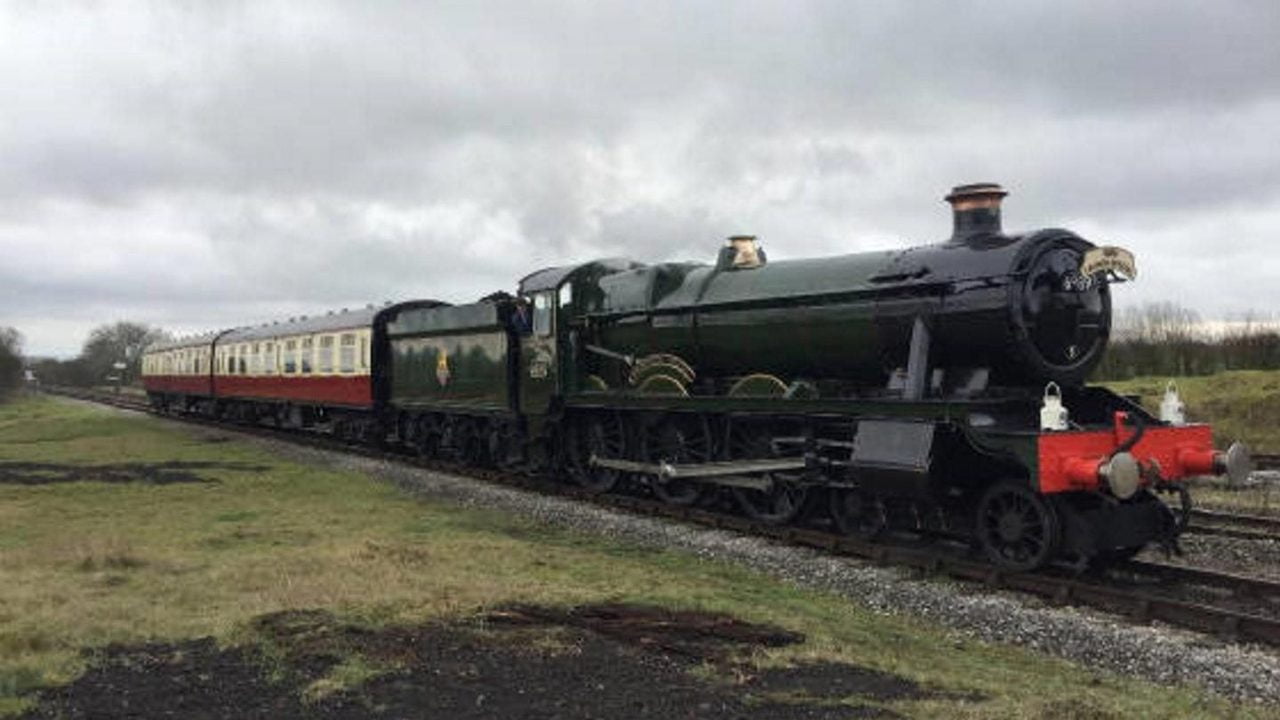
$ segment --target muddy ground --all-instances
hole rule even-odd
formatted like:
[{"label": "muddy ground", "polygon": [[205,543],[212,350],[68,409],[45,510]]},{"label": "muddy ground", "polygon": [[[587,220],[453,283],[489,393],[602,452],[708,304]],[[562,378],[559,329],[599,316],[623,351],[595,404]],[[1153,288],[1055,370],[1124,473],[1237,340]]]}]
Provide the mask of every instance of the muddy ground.
[{"label": "muddy ground", "polygon": [[602,605],[567,609],[513,606],[459,623],[368,628],[338,621],[326,611],[292,611],[262,616],[253,623],[255,642],[221,648],[210,638],[175,643],[109,647],[91,652],[88,672],[70,685],[41,692],[24,718],[410,718],[558,718],[752,718],[769,719],[898,717],[884,702],[937,696],[905,678],[851,665],[821,662],[760,671],[747,661],[760,649],[802,643],[804,637],[781,628],[751,624],[723,615],[618,605]]},{"label": "muddy ground", "polygon": [[158,485],[185,483],[217,483],[217,480],[204,477],[196,471],[224,470],[240,472],[264,472],[269,467],[247,463],[195,461],[169,461],[156,463],[126,463],[85,465],[27,462],[0,462],[0,484],[29,485],[43,485],[78,482],[129,483],[142,483]]}]

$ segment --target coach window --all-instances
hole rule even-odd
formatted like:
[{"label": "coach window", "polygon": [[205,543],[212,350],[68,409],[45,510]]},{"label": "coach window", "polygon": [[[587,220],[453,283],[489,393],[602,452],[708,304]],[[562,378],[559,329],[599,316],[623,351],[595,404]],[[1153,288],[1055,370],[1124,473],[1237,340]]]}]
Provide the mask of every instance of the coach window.
[{"label": "coach window", "polygon": [[250,349],[248,344],[244,344],[239,347],[238,368],[238,374],[244,375],[248,374],[248,358]]},{"label": "coach window", "polygon": [[319,349],[317,361],[317,371],[321,373],[332,373],[334,365],[334,336],[330,335],[319,337]]},{"label": "coach window", "polygon": [[544,292],[534,295],[533,332],[539,336],[549,336],[552,331],[552,292]]},{"label": "coach window", "polygon": [[339,364],[341,373],[351,373],[355,372],[356,335],[352,333],[347,333],[340,336]]},{"label": "coach window", "polygon": [[308,337],[301,340],[300,362],[299,362],[301,374],[310,374],[313,369],[313,338]]},{"label": "coach window", "polygon": [[263,370],[264,374],[271,375],[275,374],[277,361],[276,356],[275,347],[273,342],[264,343],[264,351]]},{"label": "coach window", "polygon": [[283,369],[284,373],[290,375],[295,374],[297,370],[296,357],[297,340],[289,340],[285,342]]},{"label": "coach window", "polygon": [[369,338],[363,334],[360,339],[360,347],[361,369],[367,371],[369,367],[370,360],[369,343]]}]

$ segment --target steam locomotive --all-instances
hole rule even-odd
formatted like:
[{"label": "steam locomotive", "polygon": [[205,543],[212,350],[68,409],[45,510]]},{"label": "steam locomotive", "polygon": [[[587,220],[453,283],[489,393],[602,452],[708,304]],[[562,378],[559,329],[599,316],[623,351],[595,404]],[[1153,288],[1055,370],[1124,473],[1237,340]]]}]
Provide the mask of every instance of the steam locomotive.
[{"label": "steam locomotive", "polygon": [[615,258],[541,270],[520,279],[515,296],[500,292],[468,306],[419,300],[221,332],[153,347],[144,358],[144,384],[157,408],[331,433],[352,441],[400,443],[426,456],[447,456],[471,463],[557,472],[598,493],[642,488],[667,502],[685,505],[729,499],[751,517],[772,523],[794,523],[802,514],[829,518],[841,531],[869,538],[896,531],[968,537],[998,566],[1025,571],[1053,562],[1097,563],[1127,557],[1153,542],[1174,548],[1191,502],[1182,480],[1192,475],[1246,475],[1250,461],[1243,445],[1215,451],[1210,427],[1184,423],[1175,411],[1159,419],[1128,398],[1083,382],[1105,352],[1110,330],[1112,284],[1136,277],[1133,255],[1117,247],[1099,247],[1065,229],[1006,234],[1001,228],[1002,187],[982,182],[952,189],[953,234],[940,244],[835,257],[771,262],[752,236],[731,236],[713,263],[644,264]]}]

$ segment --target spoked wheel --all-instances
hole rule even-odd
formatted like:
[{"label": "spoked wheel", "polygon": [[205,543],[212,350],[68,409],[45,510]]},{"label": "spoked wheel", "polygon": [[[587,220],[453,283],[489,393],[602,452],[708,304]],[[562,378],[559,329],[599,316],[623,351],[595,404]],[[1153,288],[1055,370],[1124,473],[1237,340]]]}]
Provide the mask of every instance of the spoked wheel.
[{"label": "spoked wheel", "polygon": [[1043,497],[1033,492],[1026,486],[1011,482],[1004,482],[993,486],[985,492],[979,503],[977,515],[977,529],[978,539],[987,555],[994,564],[1010,570],[1025,571],[1042,566],[1056,554],[1060,541],[1060,523],[1056,512]]},{"label": "spoked wheel", "polygon": [[[641,453],[647,462],[677,464],[704,463],[711,460],[713,450],[710,430],[705,418],[696,415],[684,417],[672,415],[664,418],[646,429],[641,438]],[[658,478],[651,483],[656,496],[665,502],[678,505],[692,505],[701,498],[704,486],[700,483],[687,480]]]},{"label": "spoked wheel", "polygon": [[519,457],[518,438],[515,431],[510,425],[496,424],[489,429],[487,441],[488,445],[487,452],[494,465],[501,469],[510,469],[519,464]]},{"label": "spoked wheel", "polygon": [[455,421],[452,436],[453,445],[458,458],[464,464],[474,467],[484,467],[488,465],[488,438],[486,434],[476,421],[466,418]]},{"label": "spoked wheel", "polygon": [[864,491],[856,488],[833,488],[830,492],[830,512],[840,532],[867,540],[875,539],[884,533],[888,526],[888,513],[883,501]]},{"label": "spoked wheel", "polygon": [[586,417],[580,418],[571,430],[570,455],[572,475],[579,484],[590,491],[600,493],[609,492],[615,488],[621,476],[621,472],[615,469],[593,466],[590,461],[592,457],[607,458],[623,458],[626,444],[622,421],[615,413],[594,413]]},{"label": "spoked wheel", "polygon": [[[805,506],[808,496],[808,488],[774,473],[763,475],[772,483],[770,489],[766,490],[738,487],[731,488],[731,492],[742,511],[751,518],[771,524],[785,524],[794,520]],[[729,436],[727,457],[731,460],[758,459],[774,457],[770,435],[765,428],[740,425],[733,428]]]},{"label": "spoked wheel", "polygon": [[442,438],[442,429],[436,419],[429,416],[424,416],[416,421],[413,436],[413,444],[420,457],[431,459],[439,456]]}]

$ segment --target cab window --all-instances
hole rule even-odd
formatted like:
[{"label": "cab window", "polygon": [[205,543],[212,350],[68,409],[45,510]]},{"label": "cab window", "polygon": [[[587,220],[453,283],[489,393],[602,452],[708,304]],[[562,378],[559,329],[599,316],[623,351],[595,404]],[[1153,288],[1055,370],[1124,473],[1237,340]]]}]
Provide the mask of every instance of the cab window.
[{"label": "cab window", "polygon": [[533,324],[533,331],[536,335],[545,337],[551,335],[552,329],[552,299],[553,295],[550,291],[534,295]]}]

